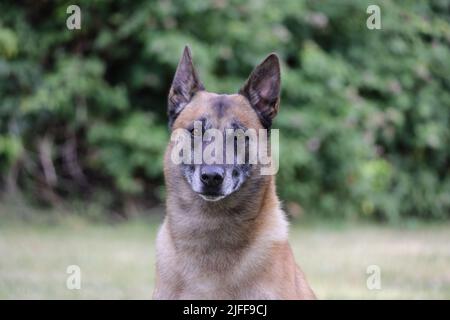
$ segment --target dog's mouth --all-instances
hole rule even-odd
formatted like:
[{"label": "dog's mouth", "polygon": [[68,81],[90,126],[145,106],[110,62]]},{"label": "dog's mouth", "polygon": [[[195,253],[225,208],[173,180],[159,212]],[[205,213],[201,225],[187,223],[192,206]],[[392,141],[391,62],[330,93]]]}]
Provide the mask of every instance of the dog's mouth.
[{"label": "dog's mouth", "polygon": [[214,194],[204,194],[198,193],[198,194],[203,200],[211,202],[215,202],[220,200],[226,197],[224,196],[226,195]]}]

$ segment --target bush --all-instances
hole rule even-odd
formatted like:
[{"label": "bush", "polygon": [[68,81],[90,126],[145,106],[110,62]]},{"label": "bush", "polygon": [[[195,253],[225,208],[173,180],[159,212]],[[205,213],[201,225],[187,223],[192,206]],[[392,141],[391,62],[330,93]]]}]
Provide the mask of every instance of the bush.
[{"label": "bush", "polygon": [[162,156],[168,137],[166,113],[166,97],[172,76],[184,45],[189,43],[203,81],[209,91],[236,92],[254,66],[270,52],[276,51],[282,60],[282,106],[273,127],[281,129],[281,160],[277,186],[281,197],[293,211],[341,217],[365,216],[393,220],[409,217],[442,219],[450,217],[450,135],[449,131],[450,109],[450,10],[445,0],[423,2],[391,1],[381,2],[382,30],[366,29],[367,7],[372,1],[264,1],[121,1],[95,2],[77,1],[82,11],[82,30],[69,31],[66,27],[68,1],[50,2],[31,1],[2,3],[0,22],[0,178],[5,191],[20,190],[35,202],[51,204],[66,200],[81,199],[100,201],[106,206],[115,208],[137,201],[152,205],[163,199]]}]

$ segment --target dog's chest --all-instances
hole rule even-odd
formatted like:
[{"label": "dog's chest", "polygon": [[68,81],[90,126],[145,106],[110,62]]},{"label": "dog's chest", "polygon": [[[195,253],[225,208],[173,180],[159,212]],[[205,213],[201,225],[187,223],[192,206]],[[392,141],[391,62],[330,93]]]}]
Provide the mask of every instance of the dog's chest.
[{"label": "dog's chest", "polygon": [[261,293],[261,289],[256,279],[263,273],[267,266],[266,261],[269,243],[259,243],[259,245],[246,246],[233,249],[223,249],[207,247],[202,250],[194,252],[185,249],[182,254],[178,254],[177,274],[180,275],[182,286],[180,297],[187,299],[244,299],[250,297],[254,297],[257,292]]},{"label": "dog's chest", "polygon": [[[252,296],[251,292],[255,291],[253,282],[248,279],[248,274],[254,274],[259,267],[252,262],[242,260],[246,257],[235,257],[235,263],[225,260],[223,255],[217,254],[205,255],[200,259],[196,259],[191,256],[186,256],[183,264],[178,266],[184,268],[179,270],[182,280],[183,285],[180,294],[180,299],[242,299],[248,296]],[[252,272],[246,269],[252,264]],[[234,259],[230,255],[229,259]]]}]

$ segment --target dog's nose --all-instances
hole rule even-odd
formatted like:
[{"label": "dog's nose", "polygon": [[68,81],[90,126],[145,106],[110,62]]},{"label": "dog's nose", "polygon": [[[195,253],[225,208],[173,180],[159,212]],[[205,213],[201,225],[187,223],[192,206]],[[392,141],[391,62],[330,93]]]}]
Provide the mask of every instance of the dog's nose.
[{"label": "dog's nose", "polygon": [[224,177],[224,169],[218,166],[205,166],[201,169],[201,173],[200,178],[203,184],[208,187],[216,187],[222,184]]}]

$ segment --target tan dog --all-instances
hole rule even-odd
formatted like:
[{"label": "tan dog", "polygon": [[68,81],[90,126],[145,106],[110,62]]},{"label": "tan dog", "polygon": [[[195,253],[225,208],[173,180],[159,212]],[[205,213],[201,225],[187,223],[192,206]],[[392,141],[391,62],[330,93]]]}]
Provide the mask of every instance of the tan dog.
[{"label": "tan dog", "polygon": [[[167,189],[167,215],[157,237],[157,264],[156,286],[153,297],[157,299],[315,299],[314,294],[308,285],[302,272],[296,265],[288,240],[288,225],[276,194],[274,175],[260,175],[259,165],[239,164],[224,165],[190,164],[175,164],[171,157],[175,145],[172,141],[166,150],[164,171]],[[172,130],[183,128],[198,134],[193,128],[194,121],[201,121],[203,129],[214,128],[223,131],[228,128],[257,129],[268,129],[278,111],[280,87],[280,69],[277,55],[271,54],[254,70],[239,94],[221,95],[205,91],[193,66],[190,52],[187,46],[177,68],[169,96],[169,124]]]}]

